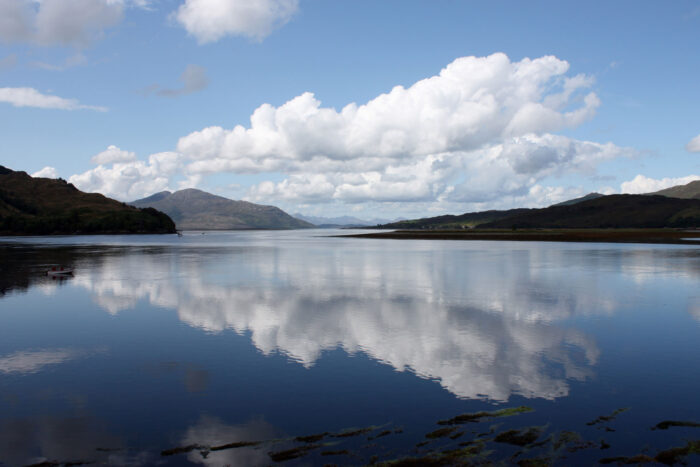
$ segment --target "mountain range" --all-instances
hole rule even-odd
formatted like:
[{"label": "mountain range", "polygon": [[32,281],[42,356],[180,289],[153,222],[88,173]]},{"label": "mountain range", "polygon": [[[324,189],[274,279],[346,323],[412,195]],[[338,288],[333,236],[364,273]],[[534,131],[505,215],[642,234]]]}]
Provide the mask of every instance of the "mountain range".
[{"label": "mountain range", "polygon": [[141,233],[175,233],[175,224],[167,215],[152,208],[139,209],[109,198],[97,193],[84,193],[63,179],[35,178],[22,171],[16,171],[0,166],[0,235],[92,234]]},{"label": "mountain range", "polygon": [[298,229],[315,227],[310,223],[293,217],[277,207],[256,204],[244,201],[237,201],[215,195],[196,189],[185,189],[174,192],[166,191],[157,193],[148,197],[130,202],[129,204],[136,207],[150,207],[165,212],[173,219],[178,229],[183,230],[233,230],[256,229]]},{"label": "mountain range", "polygon": [[693,227],[700,226],[700,181],[695,181],[688,184],[673,187],[653,193],[638,195],[605,195],[593,193],[544,208],[536,209],[521,208],[506,210],[495,210],[408,220],[380,225],[379,229],[423,229],[442,230],[472,228],[514,229],[519,228],[646,228],[669,227]]},{"label": "mountain range", "polygon": [[295,213],[294,217],[311,223],[318,227],[351,227],[374,226],[381,224],[398,221],[399,219],[393,220],[376,218],[365,220],[351,216],[327,217],[306,215],[299,213]]}]

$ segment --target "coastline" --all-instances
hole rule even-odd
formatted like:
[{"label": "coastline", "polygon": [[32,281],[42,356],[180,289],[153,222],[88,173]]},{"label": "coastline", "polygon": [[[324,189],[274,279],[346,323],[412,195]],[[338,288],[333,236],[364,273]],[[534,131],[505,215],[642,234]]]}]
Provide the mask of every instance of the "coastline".
[{"label": "coastline", "polygon": [[339,237],[371,238],[380,239],[435,240],[479,240],[502,241],[582,242],[613,243],[639,243],[662,244],[700,245],[700,230],[670,229],[557,229],[487,230],[400,230],[385,232],[339,235]]}]

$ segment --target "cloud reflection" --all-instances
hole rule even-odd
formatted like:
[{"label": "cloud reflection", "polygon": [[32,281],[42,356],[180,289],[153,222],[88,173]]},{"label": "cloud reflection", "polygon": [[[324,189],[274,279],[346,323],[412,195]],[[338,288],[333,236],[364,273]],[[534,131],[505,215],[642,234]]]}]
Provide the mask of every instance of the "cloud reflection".
[{"label": "cloud reflection", "polygon": [[[276,432],[272,425],[261,419],[255,419],[240,425],[229,425],[225,424],[217,418],[203,415],[196,424],[188,428],[181,442],[183,446],[195,445],[214,446],[238,442],[244,442],[271,439],[276,436]],[[204,456],[198,451],[191,451],[187,457],[190,462],[210,466],[258,466],[270,464],[270,459],[265,450],[254,447],[243,447],[240,448],[209,452]]]},{"label": "cloud reflection", "polygon": [[422,377],[438,380],[442,386],[459,397],[507,400],[512,394],[550,399],[568,395],[570,381],[588,378],[600,354],[594,341],[583,333],[566,327],[563,321],[576,315],[610,313],[616,308],[611,294],[596,276],[577,277],[575,282],[554,270],[530,267],[553,259],[550,252],[535,250],[474,252],[470,262],[453,261],[451,251],[419,251],[409,255],[383,255],[376,251],[323,250],[322,254],[302,250],[284,249],[243,261],[241,252],[213,251],[201,251],[194,261],[180,251],[163,254],[147,254],[106,257],[102,266],[74,281],[95,293],[95,301],[111,313],[132,307],[141,299],[160,307],[176,309],[181,321],[209,332],[233,331],[250,334],[254,345],[265,354],[280,352],[310,368],[326,350],[341,348],[349,353],[362,352],[401,371],[410,370]]},{"label": "cloud reflection", "polygon": [[18,351],[4,356],[0,356],[0,372],[5,373],[16,373],[27,374],[36,373],[43,369],[45,366],[59,364],[80,356],[84,353],[73,349],[44,349],[46,350],[26,351]]}]

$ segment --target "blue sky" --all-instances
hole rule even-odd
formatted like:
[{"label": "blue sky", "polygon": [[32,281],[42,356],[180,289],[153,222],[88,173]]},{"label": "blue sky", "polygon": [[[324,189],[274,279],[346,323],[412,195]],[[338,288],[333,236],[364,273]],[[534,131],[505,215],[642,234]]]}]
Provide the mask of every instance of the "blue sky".
[{"label": "blue sky", "polygon": [[700,1],[624,1],[606,2],[514,1],[131,0],[0,0],[0,164],[33,174],[64,177],[80,188],[129,201],[165,189],[196,187],[236,199],[277,205],[290,212],[328,216],[351,214],[360,217],[407,217],[517,206],[543,206],[590,192],[647,192],[700,178],[700,54]]}]

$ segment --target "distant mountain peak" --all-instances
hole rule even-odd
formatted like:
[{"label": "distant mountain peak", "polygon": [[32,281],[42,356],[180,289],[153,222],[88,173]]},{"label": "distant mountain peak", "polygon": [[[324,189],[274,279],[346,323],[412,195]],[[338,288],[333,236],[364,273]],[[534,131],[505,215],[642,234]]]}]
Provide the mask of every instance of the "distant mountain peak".
[{"label": "distant mountain peak", "polygon": [[293,229],[314,227],[309,223],[295,218],[276,207],[256,204],[245,201],[238,201],[230,199],[194,188],[187,188],[173,193],[165,191],[128,203],[134,206],[141,207],[153,207],[170,215],[180,230],[232,230],[255,229]]},{"label": "distant mountain peak", "polygon": [[658,195],[669,197],[687,199],[700,199],[700,180],[696,180],[687,184],[675,186],[649,194]]}]

